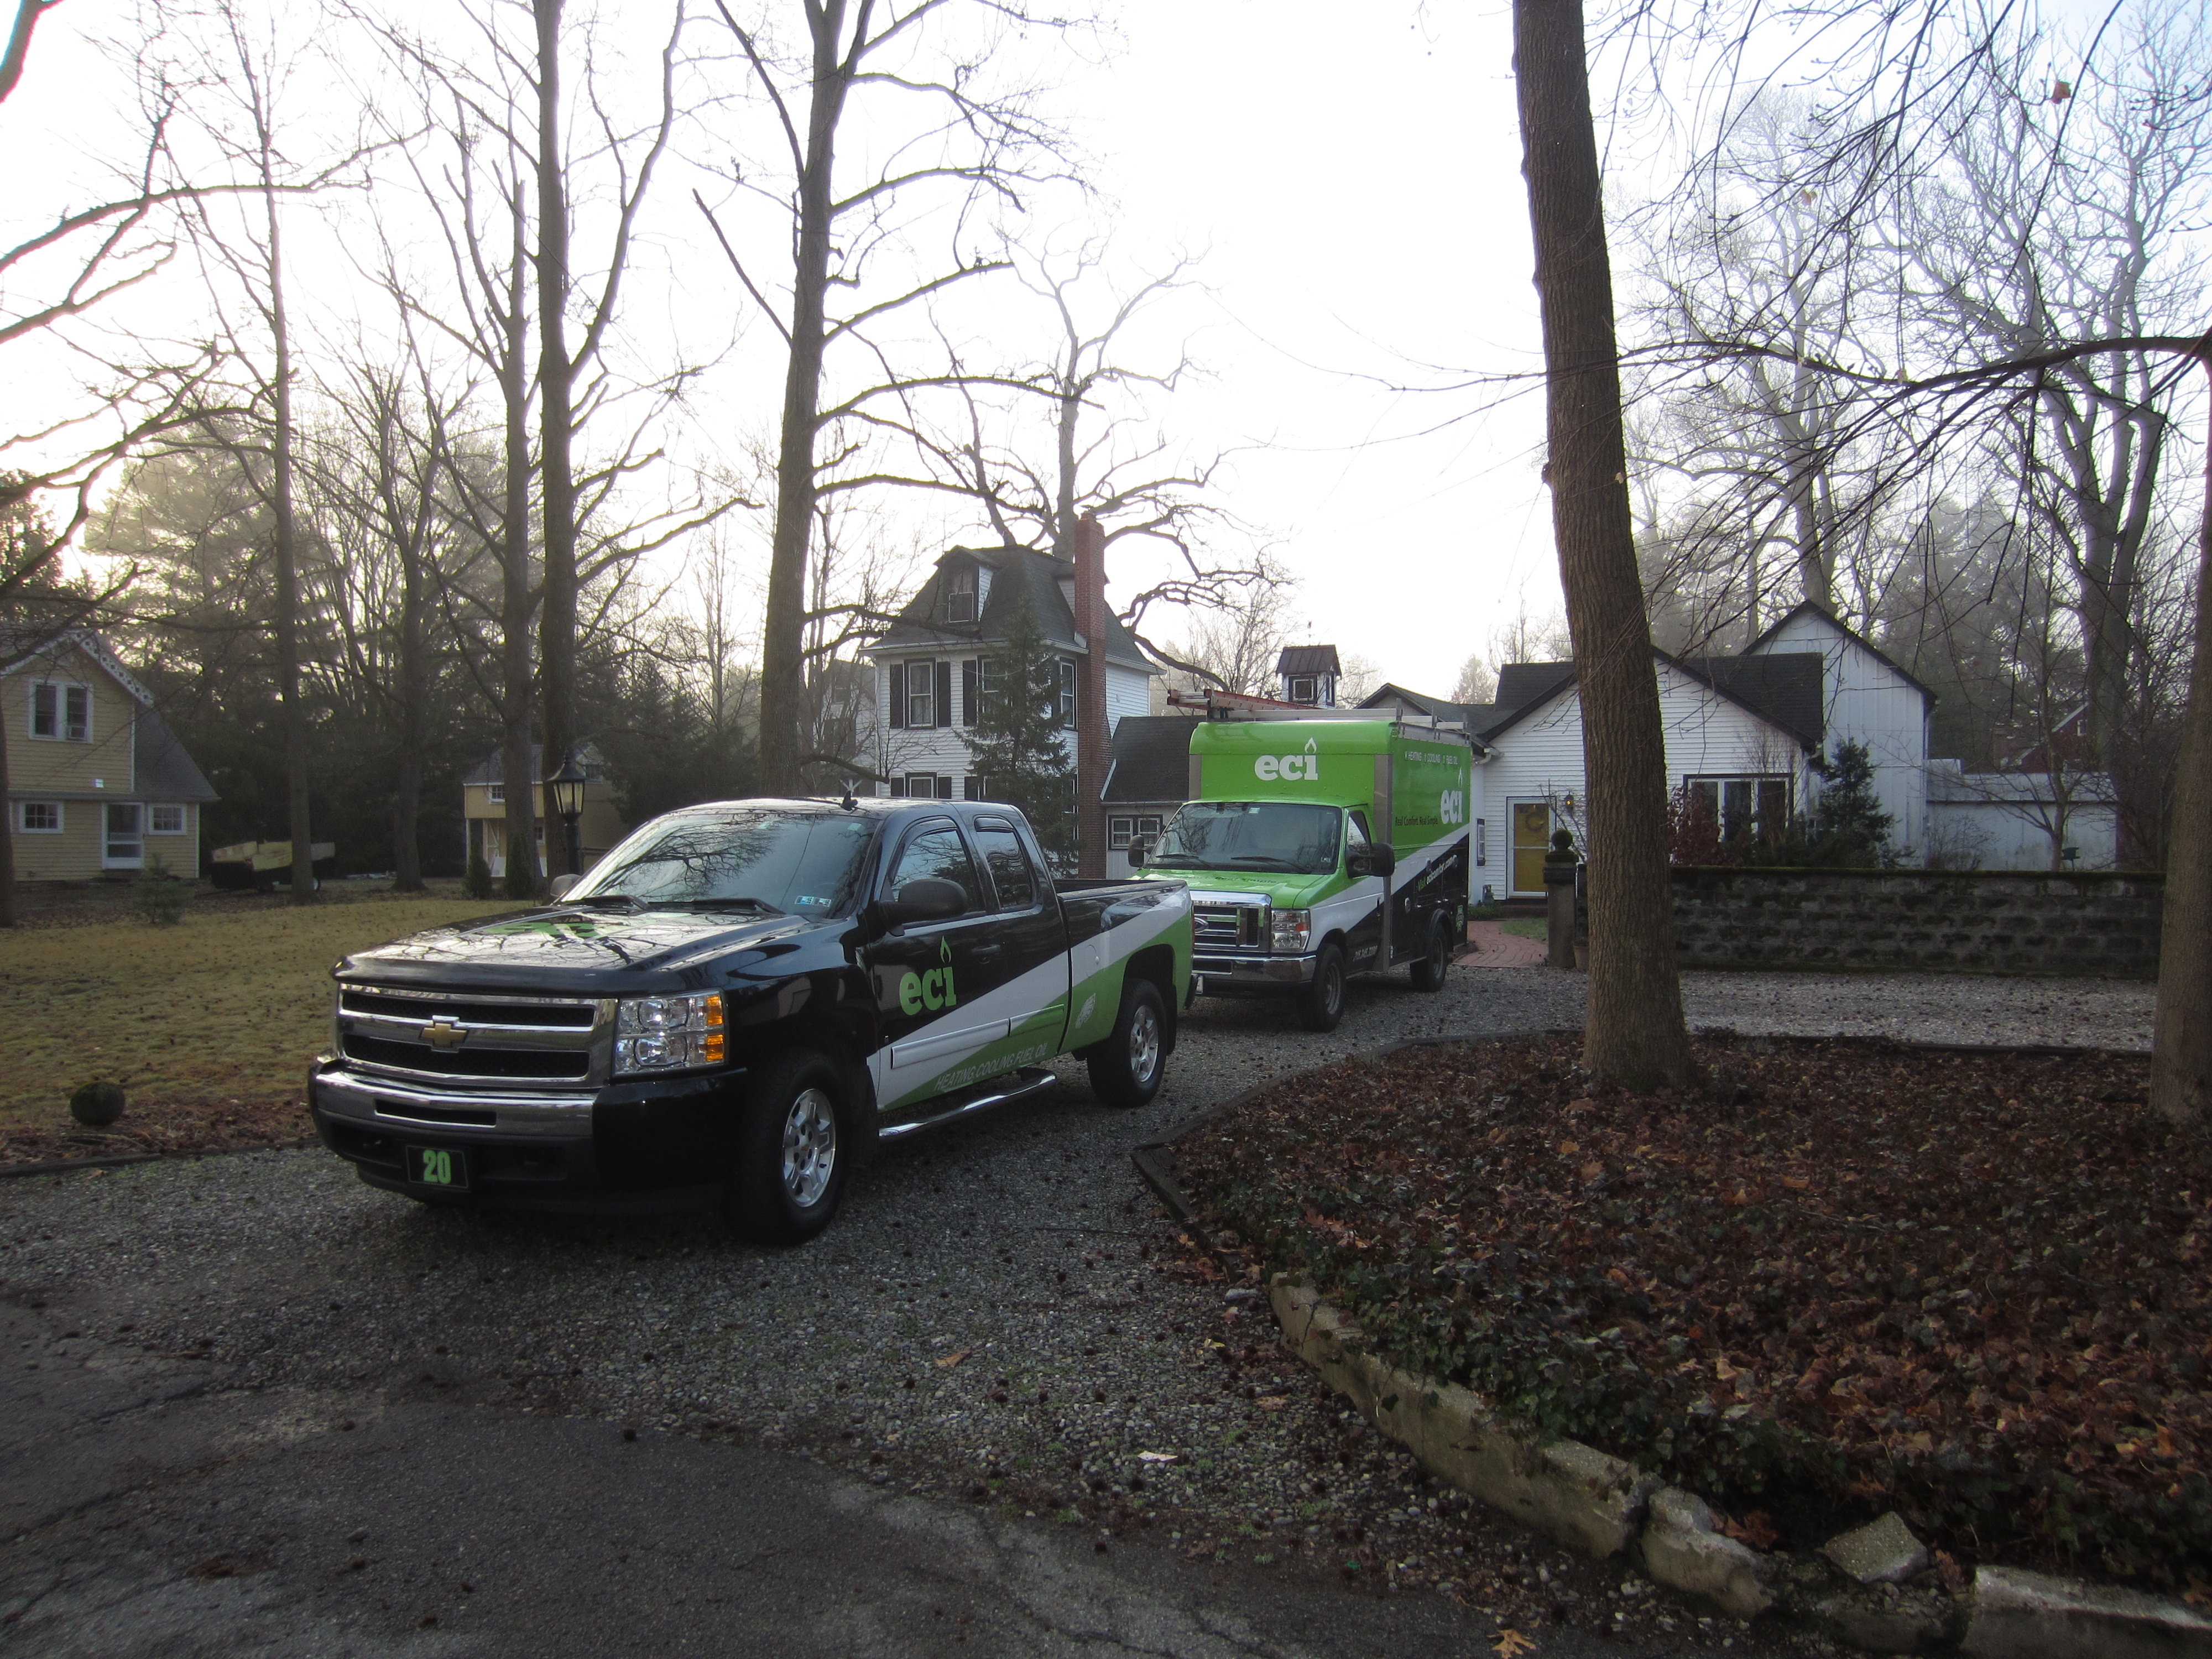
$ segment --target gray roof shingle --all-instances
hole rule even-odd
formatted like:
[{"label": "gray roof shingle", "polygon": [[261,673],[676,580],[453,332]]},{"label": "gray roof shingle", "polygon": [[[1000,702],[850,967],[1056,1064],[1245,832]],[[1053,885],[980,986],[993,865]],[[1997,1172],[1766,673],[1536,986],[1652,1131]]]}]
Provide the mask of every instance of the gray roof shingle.
[{"label": "gray roof shingle", "polygon": [[1190,733],[1203,722],[1184,716],[1128,715],[1118,721],[1112,738],[1112,766],[1101,797],[1108,804],[1178,803],[1188,798]]},{"label": "gray roof shingle", "polygon": [[1277,670],[1278,676],[1341,675],[1341,669],[1336,647],[1332,644],[1314,644],[1285,647],[1279,654]]},{"label": "gray roof shingle", "polygon": [[[939,556],[936,570],[874,646],[879,651],[947,647],[973,648],[1002,641],[1026,597],[1039,629],[1048,641],[1064,650],[1079,650],[1074,617],[1060,581],[1074,578],[1073,562],[1040,550],[1022,548],[955,549]],[[993,574],[979,621],[956,623],[947,620],[944,599],[949,570],[963,561],[988,568]],[[1117,617],[1109,612],[1104,628],[1108,660],[1150,673],[1158,672]]]},{"label": "gray roof shingle", "polygon": [[135,793],[143,799],[163,802],[209,801],[221,799],[171,728],[151,707],[138,709],[133,732]]}]

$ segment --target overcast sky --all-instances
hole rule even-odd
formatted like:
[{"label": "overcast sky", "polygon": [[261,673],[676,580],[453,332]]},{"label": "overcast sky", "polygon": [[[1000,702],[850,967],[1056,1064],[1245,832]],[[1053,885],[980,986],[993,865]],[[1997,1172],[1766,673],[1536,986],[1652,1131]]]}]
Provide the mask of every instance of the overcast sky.
[{"label": "overcast sky", "polygon": [[[1154,345],[1187,342],[1206,375],[1152,403],[1153,418],[1193,452],[1238,451],[1220,477],[1219,503],[1260,533],[1297,580],[1296,609],[1311,632],[1416,688],[1448,692],[1462,660],[1519,610],[1547,614],[1559,603],[1547,512],[1536,476],[1541,398],[1527,395],[1482,413],[1463,395],[1394,393],[1389,385],[1535,367],[1535,320],[1504,4],[1322,3],[1320,0],[1113,0],[1120,40],[1103,67],[1067,58],[1053,107],[1093,158],[1099,201],[1057,229],[1062,242],[1109,223],[1124,270],[1157,269],[1180,250],[1204,254],[1194,289],[1154,312]],[[100,112],[126,96],[116,68],[82,44],[82,37],[127,34],[129,9],[107,0],[71,0],[43,24],[25,85],[0,112],[0,153],[10,157],[12,221],[35,220],[89,192],[74,185],[88,155],[127,149],[125,126]],[[772,431],[781,375],[775,354],[672,179],[654,235],[665,285],[638,289],[642,324],[739,338],[693,416],[702,446]],[[299,252],[318,328],[378,309],[353,283],[336,239],[303,226]],[[188,332],[195,278],[181,261],[132,305]],[[756,565],[764,559],[764,521],[737,536]],[[623,16],[660,16],[662,8],[629,0]]]}]

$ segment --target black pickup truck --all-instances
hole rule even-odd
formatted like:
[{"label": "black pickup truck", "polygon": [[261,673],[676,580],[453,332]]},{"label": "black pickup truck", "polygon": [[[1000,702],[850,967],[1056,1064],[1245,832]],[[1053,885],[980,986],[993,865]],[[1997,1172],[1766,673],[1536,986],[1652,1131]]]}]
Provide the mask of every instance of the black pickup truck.
[{"label": "black pickup truck", "polygon": [[765,1243],[797,1243],[829,1224],[853,1164],[879,1143],[1051,1087],[1049,1060],[1070,1051],[1087,1060],[1095,1093],[1114,1104],[1143,1104],[1157,1091],[1189,992],[1191,926],[1188,890],[1160,881],[1055,881],[1019,812],[983,802],[754,799],[687,808],[643,825],[552,907],[416,934],[338,963],[333,1046],[310,1075],[310,1108],[321,1139],[371,1184],[424,1201],[550,1209],[669,1209],[721,1205],[738,1231]]}]

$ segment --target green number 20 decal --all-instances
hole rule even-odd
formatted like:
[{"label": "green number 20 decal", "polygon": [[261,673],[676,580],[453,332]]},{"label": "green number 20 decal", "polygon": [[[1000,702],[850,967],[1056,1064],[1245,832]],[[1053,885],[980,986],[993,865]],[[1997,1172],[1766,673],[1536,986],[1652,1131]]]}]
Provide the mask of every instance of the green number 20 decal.
[{"label": "green number 20 decal", "polygon": [[425,1149],[422,1153],[421,1179],[427,1184],[453,1184],[452,1153],[446,1150]]}]

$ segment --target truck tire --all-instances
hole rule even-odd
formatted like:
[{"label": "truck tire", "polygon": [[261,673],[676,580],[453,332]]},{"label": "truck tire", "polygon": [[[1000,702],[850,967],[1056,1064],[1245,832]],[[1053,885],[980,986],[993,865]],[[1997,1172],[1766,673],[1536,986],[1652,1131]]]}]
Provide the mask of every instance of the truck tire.
[{"label": "truck tire", "polygon": [[844,1079],[831,1060],[816,1050],[797,1049],[773,1060],[750,1082],[740,1117],[735,1165],[727,1182],[724,1210],[729,1224],[740,1236],[762,1244],[788,1245],[804,1243],[827,1228],[840,1202],[851,1161],[844,1143],[847,1116]]},{"label": "truck tire", "polygon": [[1126,981],[1112,1034],[1089,1051],[1086,1057],[1093,1092],[1103,1103],[1133,1109],[1146,1104],[1158,1094],[1164,1073],[1167,1039],[1164,1006],[1158,989],[1150,980],[1133,977]]},{"label": "truck tire", "polygon": [[1440,912],[1431,917],[1425,955],[1413,963],[1410,969],[1413,988],[1423,992],[1432,993],[1443,990],[1451,959],[1449,929],[1447,916]]},{"label": "truck tire", "polygon": [[1316,959],[1313,980],[1301,989],[1297,1001],[1300,1018],[1306,1030],[1317,1032],[1332,1031],[1340,1022],[1345,1008],[1346,974],[1345,953],[1340,942],[1331,940],[1323,945]]}]

